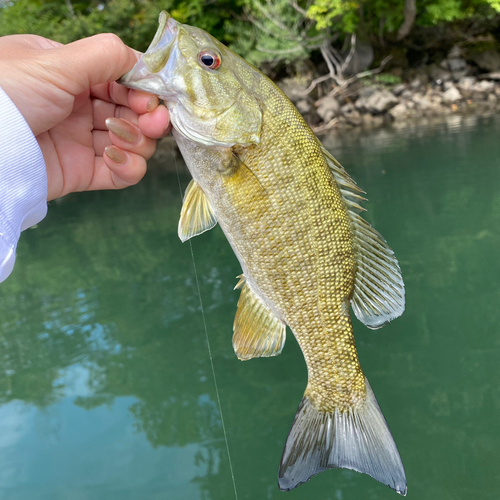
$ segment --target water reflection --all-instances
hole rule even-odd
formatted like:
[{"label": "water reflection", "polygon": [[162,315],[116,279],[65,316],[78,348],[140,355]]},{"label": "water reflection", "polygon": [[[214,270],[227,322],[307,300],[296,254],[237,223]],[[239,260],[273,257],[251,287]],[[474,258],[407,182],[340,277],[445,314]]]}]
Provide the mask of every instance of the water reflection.
[{"label": "water reflection", "polygon": [[[0,499],[12,499],[230,499],[234,496],[189,247],[180,243],[176,235],[180,201],[176,176],[154,167],[143,184],[123,192],[93,193],[69,197],[51,207],[47,220],[22,236],[15,273],[0,288]],[[397,440],[407,471],[410,493],[414,499],[489,498],[498,487],[500,389],[498,385],[500,344],[498,333],[500,288],[497,282],[500,212],[498,124],[495,120],[457,124],[452,120],[428,130],[382,131],[325,141],[370,196],[368,218],[394,247],[402,265],[408,292],[408,310],[402,318],[374,334],[357,323],[355,327],[362,363]],[[296,343],[289,337],[282,356],[242,363],[235,359],[230,342],[237,295],[233,290],[240,268],[219,227],[192,241],[240,499],[281,498],[276,485],[276,473],[284,442],[306,382],[306,369]],[[371,479],[347,470],[326,472],[286,496],[292,499],[370,499],[395,498],[393,493]]]}]

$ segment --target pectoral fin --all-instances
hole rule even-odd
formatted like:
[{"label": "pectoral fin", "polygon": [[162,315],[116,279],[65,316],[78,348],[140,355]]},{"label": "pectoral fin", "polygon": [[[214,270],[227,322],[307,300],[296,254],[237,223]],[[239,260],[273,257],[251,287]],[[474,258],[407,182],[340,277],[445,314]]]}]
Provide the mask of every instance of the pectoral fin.
[{"label": "pectoral fin", "polygon": [[184,242],[192,237],[200,234],[210,229],[216,225],[217,221],[206,195],[196,181],[192,180],[186,190],[185,194],[179,222],[178,231],[179,238]]},{"label": "pectoral fin", "polygon": [[278,318],[274,314],[250,289],[243,274],[235,289],[241,288],[241,292],[234,324],[233,347],[237,356],[241,360],[246,360],[257,357],[264,357],[275,356],[281,353],[286,337],[285,324]]}]

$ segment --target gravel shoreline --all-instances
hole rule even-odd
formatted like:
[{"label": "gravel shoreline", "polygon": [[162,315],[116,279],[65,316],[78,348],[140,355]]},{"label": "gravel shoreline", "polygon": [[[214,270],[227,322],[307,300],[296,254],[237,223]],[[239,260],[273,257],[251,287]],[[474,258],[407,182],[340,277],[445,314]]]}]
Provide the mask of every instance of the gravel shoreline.
[{"label": "gravel shoreline", "polygon": [[326,95],[318,95],[318,89],[307,95],[306,90],[311,78],[287,78],[277,83],[294,103],[316,133],[320,134],[330,130],[359,128],[371,129],[394,124],[398,126],[406,122],[456,114],[487,114],[500,110],[500,54],[495,53],[496,57],[479,67],[466,61],[457,50],[452,50],[446,59],[439,63],[408,71],[405,76],[406,81],[391,85],[384,84],[376,80],[402,80],[390,74],[379,75],[371,79],[359,80],[345,89],[334,88],[330,91],[320,88]]}]

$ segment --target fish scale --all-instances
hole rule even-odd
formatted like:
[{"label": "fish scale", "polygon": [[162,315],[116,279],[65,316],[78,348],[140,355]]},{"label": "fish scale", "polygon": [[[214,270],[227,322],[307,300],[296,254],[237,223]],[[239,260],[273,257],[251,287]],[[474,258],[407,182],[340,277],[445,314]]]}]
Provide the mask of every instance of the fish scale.
[{"label": "fish scale", "polygon": [[[168,107],[177,143],[193,178],[186,191],[179,226],[179,236],[184,241],[212,228],[218,221],[244,270],[236,287],[241,290],[234,324],[233,347],[241,360],[278,355],[285,344],[285,325],[289,326],[300,345],[308,370],[308,382],[285,445],[278,476],[280,489],[288,491],[328,468],[344,467],[368,474],[402,494],[406,494],[406,477],[399,453],[371,388],[359,363],[350,315],[350,305],[360,321],[371,328],[378,328],[402,314],[405,304],[404,287],[399,266],[393,252],[382,237],[358,215],[362,192],[338,162],[325,149],[293,105],[272,81],[202,30],[178,23],[165,12],[160,15],[160,26],[151,46],[131,71],[120,80],[124,85],[158,95]],[[204,61],[218,61],[213,70]]]}]

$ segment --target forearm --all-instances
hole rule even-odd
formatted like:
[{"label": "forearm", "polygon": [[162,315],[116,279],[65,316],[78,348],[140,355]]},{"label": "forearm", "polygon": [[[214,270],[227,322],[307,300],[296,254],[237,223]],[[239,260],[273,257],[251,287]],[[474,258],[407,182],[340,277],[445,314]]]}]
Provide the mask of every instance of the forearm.
[{"label": "forearm", "polygon": [[45,163],[39,146],[30,128],[20,113],[0,87],[0,283],[11,273],[14,264],[16,247],[21,231],[39,222],[45,217],[47,210],[47,181]]}]

